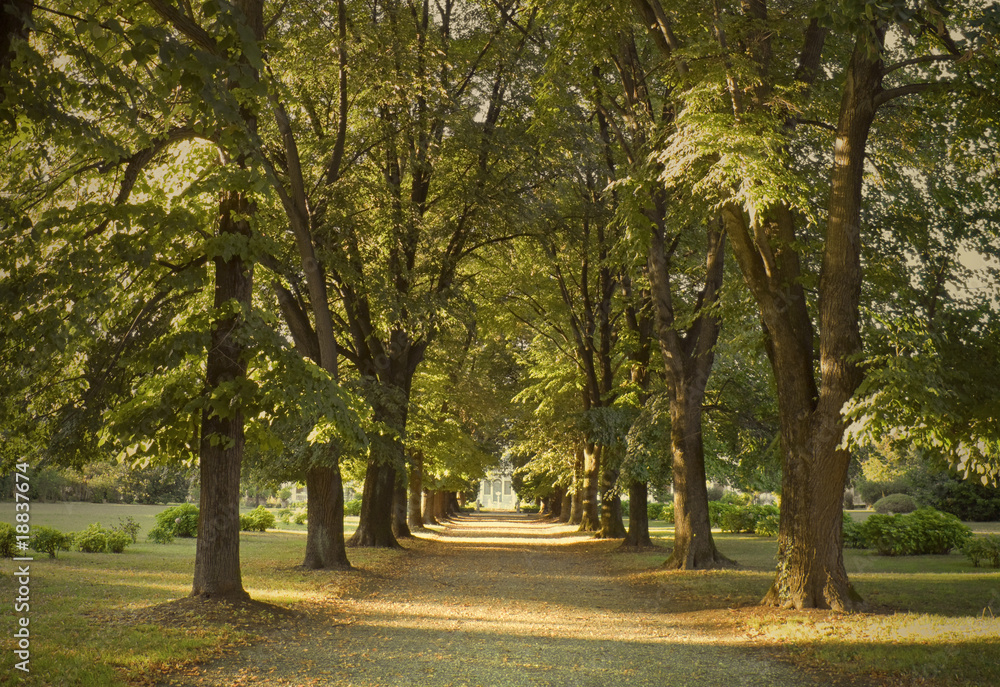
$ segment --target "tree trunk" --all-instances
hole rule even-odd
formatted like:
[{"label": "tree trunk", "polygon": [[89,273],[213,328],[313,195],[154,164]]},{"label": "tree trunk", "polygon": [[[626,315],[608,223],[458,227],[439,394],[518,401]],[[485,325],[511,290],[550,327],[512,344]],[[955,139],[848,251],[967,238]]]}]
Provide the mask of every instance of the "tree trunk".
[{"label": "tree trunk", "polygon": [[622,544],[622,548],[630,548],[639,549],[653,546],[649,532],[649,527],[647,503],[648,499],[648,486],[645,481],[634,480],[630,483],[629,494],[629,527],[625,539]]},{"label": "tree trunk", "polygon": [[306,474],[306,481],[308,497],[307,506],[307,535],[305,555],[303,567],[309,569],[330,569],[345,570],[351,567],[347,557],[343,530],[344,514],[344,500],[342,479],[339,465],[329,466],[312,466]]},{"label": "tree trunk", "polygon": [[395,470],[391,464],[379,461],[377,457],[371,457],[368,462],[362,499],[362,505],[358,528],[348,542],[348,546],[387,548],[396,548],[400,547],[392,532],[392,517],[396,483]]},{"label": "tree trunk", "polygon": [[861,351],[859,304],[862,280],[860,257],[860,225],[866,142],[877,110],[883,75],[881,57],[873,56],[864,38],[857,40],[844,84],[831,180],[826,239],[820,278],[820,386],[818,395],[808,399],[781,391],[797,357],[786,353],[788,342],[773,338],[772,358],[776,379],[783,372],[778,385],[784,455],[778,565],[775,580],[762,603],[784,607],[852,610],[861,606],[861,599],[848,580],[842,556],[842,502],[851,455],[839,448],[845,425],[840,411],[862,380],[857,360]]},{"label": "tree trunk", "polygon": [[[192,596],[215,599],[245,599],[249,597],[242,584],[239,554],[240,533],[239,512],[241,463],[245,444],[242,409],[238,406],[215,409],[210,404],[203,410],[201,423],[200,460],[201,489],[200,494],[199,530],[196,547]],[[240,306],[241,312],[216,321],[213,326],[207,360],[206,396],[219,387],[246,379],[247,359],[243,330],[244,323],[242,311],[251,307],[253,266],[238,253],[227,260],[217,256],[214,260],[215,270],[214,308],[219,311],[234,301]],[[219,234],[249,239],[252,230],[244,218],[256,211],[252,204],[242,193],[228,192],[220,203]]]},{"label": "tree trunk", "polygon": [[435,514],[435,507],[434,492],[425,488],[423,491],[423,496],[422,519],[425,525],[438,525],[439,523]]},{"label": "tree trunk", "polygon": [[613,454],[611,449],[604,447],[602,451],[601,498],[601,527],[597,538],[612,539],[625,538],[626,532],[623,521],[621,502],[620,496],[613,492],[620,472],[620,459],[617,454]]},{"label": "tree trunk", "polygon": [[663,566],[672,569],[708,569],[733,566],[733,562],[717,551],[712,535],[709,515],[701,429],[701,412],[702,394],[697,394],[694,399],[688,393],[679,398],[672,392],[670,405],[671,419],[671,434],[674,495],[674,549]]},{"label": "tree trunk", "polygon": [[600,515],[598,503],[598,492],[601,475],[600,468],[601,447],[595,444],[587,443],[584,448],[584,463],[582,493],[581,518],[579,529],[582,532],[600,532]]},{"label": "tree trunk", "polygon": [[[34,6],[32,0],[3,0],[0,4],[0,74],[5,77],[13,58],[16,40],[27,40],[29,32],[29,24]],[[4,94],[0,91],[0,103],[4,102]]]},{"label": "tree trunk", "polygon": [[560,522],[567,523],[572,519],[573,498],[573,494],[568,490],[564,490],[560,510],[560,514],[559,518]]},{"label": "tree trunk", "polygon": [[562,514],[563,498],[565,491],[562,487],[556,487],[549,498],[549,507],[551,516],[556,519],[560,519]]},{"label": "tree trunk", "polygon": [[418,451],[412,453],[409,480],[409,490],[407,519],[410,530],[425,530],[421,506],[423,467],[423,455]]},{"label": "tree trunk", "polygon": [[413,537],[407,524],[408,498],[407,484],[402,480],[397,478],[394,493],[393,504],[392,527],[393,534],[397,539]]},{"label": "tree trunk", "polygon": [[434,509],[435,517],[440,521],[444,521],[448,519],[447,505],[445,492],[441,490],[436,490],[434,493]]}]

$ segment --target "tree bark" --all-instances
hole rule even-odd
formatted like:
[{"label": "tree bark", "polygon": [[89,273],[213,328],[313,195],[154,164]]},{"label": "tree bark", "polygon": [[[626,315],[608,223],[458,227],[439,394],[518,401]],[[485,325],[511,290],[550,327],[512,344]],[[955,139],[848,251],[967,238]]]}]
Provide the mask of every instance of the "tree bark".
[{"label": "tree bark", "polygon": [[409,491],[407,520],[410,530],[424,530],[421,498],[423,490],[423,456],[418,450],[411,454],[411,464],[409,478]]},{"label": "tree bark", "polygon": [[600,528],[600,514],[598,501],[599,485],[601,475],[600,470],[601,447],[588,442],[583,448],[584,458],[583,481],[581,497],[581,518],[579,532],[598,532]]},{"label": "tree bark", "polygon": [[407,523],[408,501],[408,495],[407,486],[405,481],[397,477],[394,494],[393,504],[392,527],[393,535],[398,539],[413,537]]},{"label": "tree bark", "polygon": [[[28,28],[34,4],[31,0],[4,0],[0,5],[0,75],[6,77],[13,59],[16,41],[27,39],[29,32]],[[0,90],[0,104],[4,99],[4,93]]]},{"label": "tree bark", "polygon": [[630,484],[629,491],[629,526],[621,548],[639,549],[653,547],[649,532],[649,527],[647,503],[648,499],[648,486],[646,482],[634,479]]},{"label": "tree bark", "polygon": [[379,461],[375,456],[368,461],[362,499],[362,505],[358,528],[346,545],[354,547],[397,548],[400,547],[392,532],[393,509],[396,487],[395,470],[391,464]]},{"label": "tree bark", "polygon": [[606,539],[617,539],[626,537],[626,532],[623,521],[621,499],[619,495],[613,491],[616,485],[620,470],[618,457],[612,455],[612,449],[608,447],[602,447],[601,495],[601,526],[597,536]]},{"label": "tree bark", "polygon": [[562,514],[563,497],[565,492],[563,488],[557,486],[549,497],[549,509],[550,513],[553,518],[560,519]]},{"label": "tree bark", "polygon": [[435,514],[435,510],[434,491],[425,488],[423,491],[423,496],[422,519],[425,525],[438,525],[439,523]]},{"label": "tree bark", "polygon": [[[862,376],[856,362],[862,349],[859,310],[862,276],[860,257],[860,223],[866,142],[876,113],[883,75],[881,57],[874,56],[863,38],[857,41],[849,66],[838,121],[823,261],[820,276],[820,392],[811,398],[787,394],[782,407],[782,385],[779,390],[784,455],[778,565],[775,580],[762,603],[784,607],[853,610],[861,606],[861,599],[849,581],[842,561],[842,504],[850,457],[848,452],[839,448],[845,425],[840,411],[856,390]],[[774,340],[772,359],[776,374],[796,358],[786,354],[789,342]]]},{"label": "tree bark", "polygon": [[702,403],[714,360],[714,349],[722,324],[710,307],[717,302],[723,279],[725,247],[724,236],[714,225],[706,228],[706,263],[704,285],[697,299],[696,319],[682,336],[675,325],[670,263],[671,251],[666,245],[662,218],[666,214],[658,207],[653,218],[660,220],[654,227],[648,261],[652,295],[656,316],[656,331],[666,372],[671,422],[671,451],[673,471],[675,518],[674,548],[664,566],[678,569],[706,569],[732,566],[732,562],[718,552],[713,540],[709,518],[702,436]]},{"label": "tree bark", "polygon": [[564,490],[560,510],[559,521],[567,524],[572,519],[573,495],[569,490]]},{"label": "tree bark", "polygon": [[308,521],[306,547],[303,567],[309,569],[327,569],[346,570],[351,568],[347,556],[343,529],[344,515],[344,500],[342,479],[339,464],[329,466],[312,466],[306,474],[307,498],[307,517]]},{"label": "tree bark", "polygon": [[[240,536],[239,513],[241,463],[245,444],[242,409],[237,404],[230,408],[215,408],[209,405],[203,410],[201,423],[200,460],[201,489],[200,494],[199,530],[196,547],[192,596],[215,599],[249,599],[242,585],[239,552]],[[215,270],[214,308],[219,311],[234,302],[240,306],[241,312],[216,321],[213,326],[207,360],[206,396],[216,389],[246,379],[247,359],[242,311],[251,307],[253,265],[237,254],[227,260],[217,256],[214,260]],[[220,203],[219,233],[249,239],[252,229],[244,218],[255,212],[254,206],[242,193],[228,192]]]},{"label": "tree bark", "polygon": [[582,484],[585,459],[585,453],[583,443],[577,445],[574,467],[574,484],[572,496],[571,512],[569,524],[574,525],[580,525],[583,517],[583,488]]}]

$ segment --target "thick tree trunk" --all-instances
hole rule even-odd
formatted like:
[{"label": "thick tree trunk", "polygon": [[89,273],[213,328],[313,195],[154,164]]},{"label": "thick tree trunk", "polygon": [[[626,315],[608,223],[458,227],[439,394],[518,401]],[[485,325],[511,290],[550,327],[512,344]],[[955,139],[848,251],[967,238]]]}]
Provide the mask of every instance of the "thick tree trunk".
[{"label": "thick tree trunk", "polygon": [[[215,409],[210,405],[203,410],[200,449],[200,474],[201,478],[199,528],[196,549],[192,596],[216,599],[245,599],[249,597],[242,584],[239,555],[240,529],[239,521],[240,471],[245,442],[242,411],[238,406]],[[222,386],[245,379],[247,367],[242,314],[235,314],[214,322],[207,360],[206,394]],[[244,309],[251,307],[253,266],[238,253],[229,259],[215,258],[215,283],[214,306],[218,311],[234,301]],[[256,210],[243,194],[229,192],[220,203],[219,233],[249,239],[251,230],[245,218]]]},{"label": "thick tree trunk", "polygon": [[[13,59],[16,41],[27,39],[29,32],[29,25],[34,4],[31,0],[3,0],[0,4],[0,73],[6,81],[6,74]],[[0,90],[0,103],[3,103],[4,95]]]},{"label": "thick tree trunk", "polygon": [[580,525],[583,517],[583,487],[582,487],[585,458],[585,451],[582,443],[577,446],[574,467],[574,482],[572,496],[571,512],[569,524],[574,525]]},{"label": "thick tree trunk", "polygon": [[600,514],[598,501],[599,485],[601,474],[600,469],[601,447],[594,444],[588,443],[583,447],[584,459],[581,512],[581,519],[579,528],[580,532],[600,532]]},{"label": "thick tree trunk", "polygon": [[348,546],[388,548],[400,547],[392,532],[392,515],[396,481],[393,466],[374,457],[369,459],[363,491],[362,505],[358,528],[348,542]]},{"label": "thick tree trunk", "polygon": [[413,537],[407,523],[408,499],[408,493],[405,481],[397,478],[395,487],[393,505],[392,528],[394,536],[398,539],[409,538]]},{"label": "thick tree trunk", "polygon": [[601,495],[601,527],[597,538],[614,539],[625,538],[626,532],[623,521],[622,509],[620,496],[614,492],[620,471],[620,456],[605,446],[602,450]]},{"label": "thick tree trunk", "polygon": [[565,491],[562,487],[556,487],[549,498],[549,510],[552,517],[556,519],[561,518],[562,512],[563,498]]},{"label": "thick tree trunk", "polygon": [[670,405],[671,417],[671,433],[674,494],[674,549],[663,566],[673,569],[708,569],[733,566],[733,562],[717,551],[712,534],[709,515],[701,429],[701,410],[702,394],[680,398],[673,394]]},{"label": "thick tree trunk", "polygon": [[448,519],[448,512],[446,496],[446,492],[437,489],[434,493],[434,510],[435,516],[438,521],[444,521]]},{"label": "thick tree trunk", "polygon": [[305,555],[303,566],[308,569],[332,569],[345,570],[351,568],[346,552],[343,526],[344,518],[344,502],[342,478],[339,466],[335,464],[331,466],[315,466],[309,469],[306,476],[307,492],[309,496],[307,503],[307,535]]},{"label": "thick tree trunk", "polygon": [[825,247],[820,278],[820,384],[818,396],[807,398],[782,391],[796,357],[788,354],[789,343],[773,337],[772,361],[776,377],[782,372],[778,387],[784,449],[781,519],[779,529],[779,559],[775,581],[762,603],[784,607],[852,610],[861,606],[861,599],[850,583],[842,560],[842,503],[850,455],[839,447],[845,426],[840,410],[862,380],[857,360],[861,350],[859,307],[862,278],[860,255],[860,225],[866,142],[877,110],[883,75],[881,57],[873,57],[866,40],[860,39],[855,46],[844,87],[835,148]]},{"label": "thick tree trunk", "polygon": [[409,490],[407,520],[410,530],[425,530],[421,504],[423,476],[423,455],[417,451],[412,454],[409,478]]},{"label": "thick tree trunk", "polygon": [[434,491],[424,488],[423,493],[422,519],[425,525],[435,525],[439,524],[435,512],[435,506]]},{"label": "thick tree trunk", "polygon": [[634,480],[630,483],[629,492],[629,524],[628,531],[622,544],[622,548],[640,549],[653,546],[649,532],[648,511],[647,507],[648,495],[648,486],[645,481]]},{"label": "thick tree trunk", "polygon": [[567,523],[572,519],[573,495],[569,490],[564,490],[562,501],[560,508],[560,514],[559,518],[560,522]]}]

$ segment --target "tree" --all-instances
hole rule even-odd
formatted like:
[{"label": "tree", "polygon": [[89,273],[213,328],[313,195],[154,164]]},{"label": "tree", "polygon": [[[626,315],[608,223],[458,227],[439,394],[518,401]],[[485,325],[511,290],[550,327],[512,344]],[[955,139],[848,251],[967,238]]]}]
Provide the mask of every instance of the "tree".
[{"label": "tree", "polygon": [[[826,19],[788,21],[761,1],[736,8],[717,6],[706,27],[700,18],[665,13],[657,0],[643,0],[635,5],[664,56],[674,63],[685,82],[675,133],[661,155],[667,186],[704,190],[719,207],[735,257],[760,310],[778,394],[783,456],[782,508],[777,575],[764,603],[784,606],[853,609],[859,601],[844,572],[841,548],[840,505],[850,457],[841,444],[845,424],[841,410],[861,383],[859,299],[862,281],[860,253],[862,192],[867,144],[879,110],[903,97],[935,88],[937,64],[956,61],[963,53],[947,34],[936,29],[943,16],[933,8],[913,12],[897,6],[832,12]],[[684,60],[681,31],[700,25],[711,30],[712,44],[700,45],[717,56],[723,69],[711,73]],[[827,146],[802,130],[815,121],[835,133],[828,172],[805,152]],[[804,180],[829,190],[823,215],[816,216]],[[907,38],[891,48],[885,39],[890,26],[907,26]],[[803,225],[821,240],[819,255],[809,254],[803,242]],[[709,93],[725,95],[725,110],[703,97]],[[790,109],[778,95],[780,90],[803,104]],[[797,55],[784,50],[792,39],[800,47]],[[818,303],[812,303],[808,288],[817,288]],[[831,114],[836,124],[821,123]]]}]

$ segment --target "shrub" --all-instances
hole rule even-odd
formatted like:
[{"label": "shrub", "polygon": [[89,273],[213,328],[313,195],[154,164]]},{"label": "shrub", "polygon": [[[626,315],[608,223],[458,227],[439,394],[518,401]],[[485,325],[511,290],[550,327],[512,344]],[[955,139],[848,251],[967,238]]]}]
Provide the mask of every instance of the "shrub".
[{"label": "shrub", "polygon": [[74,539],[74,544],[79,551],[89,553],[102,553],[108,550],[108,531],[101,527],[99,523],[92,523],[85,529],[75,534]]},{"label": "shrub", "polygon": [[0,557],[7,558],[14,557],[17,551],[16,531],[14,525],[5,522],[0,524]]},{"label": "shrub", "polygon": [[707,493],[709,501],[721,501],[725,494],[725,488],[719,485],[712,485],[707,487]]},{"label": "shrub", "polygon": [[661,509],[660,520],[664,522],[673,523],[674,521],[674,505],[672,502],[663,504]]},{"label": "shrub", "polygon": [[302,525],[307,522],[307,511],[303,510],[295,514],[293,521],[295,524]]},{"label": "shrub", "polygon": [[996,535],[989,535],[985,537],[970,538],[966,541],[961,550],[964,555],[969,558],[974,567],[980,567],[982,562],[988,561],[991,567],[996,568],[1000,568],[1000,536]]},{"label": "shrub", "polygon": [[240,515],[240,528],[244,531],[256,531],[263,532],[275,525],[275,516],[263,506],[257,506],[256,508],[247,513]]},{"label": "shrub", "polygon": [[843,515],[843,543],[845,548],[860,549],[872,548],[867,538],[866,530],[863,523],[855,521],[846,511]]},{"label": "shrub", "polygon": [[649,521],[653,521],[660,520],[662,515],[663,504],[653,502],[647,504],[647,516]]},{"label": "shrub", "polygon": [[168,544],[172,542],[174,538],[173,529],[158,525],[151,529],[147,536],[148,540],[155,543],[164,544]]},{"label": "shrub", "polygon": [[185,537],[197,537],[199,509],[192,504],[183,504],[168,508],[156,515],[157,526],[169,532],[174,536]]},{"label": "shrub", "polygon": [[29,542],[29,548],[40,553],[48,553],[50,558],[56,558],[56,551],[61,550],[68,551],[73,543],[73,535],[69,534],[65,534],[53,528],[46,526],[34,527]]},{"label": "shrub", "polygon": [[917,506],[912,497],[906,494],[891,494],[880,499],[873,505],[873,509],[879,514],[896,513],[910,513],[916,510]]},{"label": "shrub", "polygon": [[360,516],[361,511],[362,501],[359,497],[346,502],[344,507],[345,515],[350,516]]},{"label": "shrub", "polygon": [[288,523],[290,522],[292,515],[292,510],[289,508],[282,508],[276,513],[276,517],[279,522]]},{"label": "shrub", "polygon": [[132,543],[136,543],[138,538],[138,534],[141,528],[138,522],[131,516],[128,516],[124,519],[119,519],[119,523],[111,527],[111,532],[120,532],[126,535],[131,542]]},{"label": "shrub", "polygon": [[933,486],[926,498],[929,504],[940,510],[957,516],[962,520],[979,522],[1000,520],[1000,490],[973,482],[950,479]]},{"label": "shrub", "polygon": [[863,535],[867,545],[877,550],[880,555],[905,555],[946,554],[953,548],[961,547],[971,536],[971,530],[954,516],[925,507],[908,515],[900,514],[874,514],[867,519],[863,526]]},{"label": "shrub", "polygon": [[717,501],[709,501],[708,505],[709,509],[709,515],[710,523],[713,528],[721,528],[722,524],[722,514],[735,507],[731,504],[727,504]]},{"label": "shrub", "polygon": [[113,529],[107,533],[107,551],[111,553],[123,553],[128,546],[133,542],[130,535],[123,531]]},{"label": "shrub", "polygon": [[777,536],[779,531],[780,515],[776,507],[774,512],[766,512],[758,518],[754,530],[755,535],[766,536],[770,537]]},{"label": "shrub", "polygon": [[775,523],[773,528],[766,526],[765,531],[773,529],[776,534],[777,530],[776,525],[779,512],[777,506],[751,505],[730,505],[720,514],[720,530],[727,532],[756,533],[758,524],[763,518],[767,517]]},{"label": "shrub", "polygon": [[725,492],[719,500],[723,503],[740,506],[749,505],[752,500],[752,496],[748,494],[742,494],[730,491],[731,492]]}]

